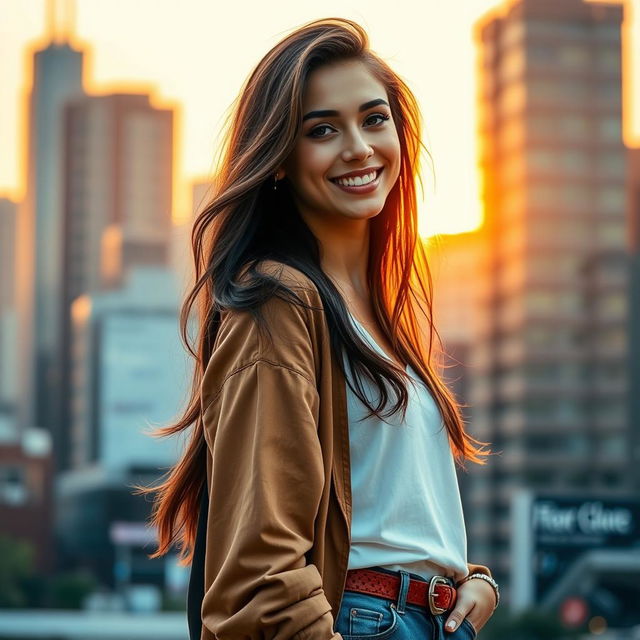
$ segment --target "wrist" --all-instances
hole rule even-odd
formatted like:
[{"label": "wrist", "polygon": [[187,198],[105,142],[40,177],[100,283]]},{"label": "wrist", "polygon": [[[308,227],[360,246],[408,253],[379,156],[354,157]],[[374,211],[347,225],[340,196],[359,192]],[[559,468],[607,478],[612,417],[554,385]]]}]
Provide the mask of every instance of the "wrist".
[{"label": "wrist", "polygon": [[494,612],[497,607],[499,603],[500,596],[499,595],[499,587],[496,581],[491,577],[483,573],[472,573],[467,576],[461,580],[456,584],[456,588],[457,588],[466,582],[472,579],[480,579],[484,580],[490,584],[494,591],[496,602],[495,601]]}]

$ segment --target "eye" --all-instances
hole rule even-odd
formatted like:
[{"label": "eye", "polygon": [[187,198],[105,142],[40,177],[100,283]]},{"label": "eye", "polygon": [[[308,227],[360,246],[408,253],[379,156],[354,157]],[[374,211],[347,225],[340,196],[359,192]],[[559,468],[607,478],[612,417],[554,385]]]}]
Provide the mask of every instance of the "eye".
[{"label": "eye", "polygon": [[327,125],[321,125],[311,130],[308,135],[309,137],[313,138],[326,137],[323,135],[315,135],[320,131],[325,129],[329,129],[332,128]]},{"label": "eye", "polygon": [[367,117],[368,118],[364,121],[366,122],[371,118],[381,118],[382,122],[377,123],[380,125],[385,121],[389,120],[390,116],[385,114],[379,113],[375,114],[373,114]]},{"label": "eye", "polygon": [[[310,131],[307,135],[311,138],[322,138],[327,137],[322,134],[318,134],[318,132],[323,130],[333,128],[328,125],[319,125]],[[376,123],[372,126],[380,126],[386,121],[390,119],[390,116],[382,113],[370,114],[365,120],[365,123],[369,121],[373,118],[380,118],[381,122]]]}]

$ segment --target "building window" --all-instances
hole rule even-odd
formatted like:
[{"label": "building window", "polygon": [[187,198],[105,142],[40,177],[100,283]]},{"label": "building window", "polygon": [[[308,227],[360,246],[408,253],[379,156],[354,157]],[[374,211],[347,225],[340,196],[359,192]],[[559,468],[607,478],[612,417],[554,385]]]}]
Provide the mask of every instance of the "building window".
[{"label": "building window", "polygon": [[620,247],[626,245],[627,235],[623,220],[619,222],[613,222],[609,224],[602,224],[597,226],[597,234],[600,244],[605,245],[608,247]]},{"label": "building window", "polygon": [[527,471],[523,474],[523,478],[526,484],[530,487],[536,488],[537,487],[544,487],[549,486],[552,482],[552,474],[546,469],[544,470],[531,470]]},{"label": "building window", "polygon": [[626,160],[624,152],[603,152],[597,155],[597,169],[599,174],[609,177],[613,177],[624,178],[626,171]]},{"label": "building window", "polygon": [[598,126],[597,128],[600,138],[605,141],[622,142],[622,134],[621,119],[617,117],[603,117],[598,122]]},{"label": "building window", "polygon": [[557,191],[553,186],[537,183],[532,185],[531,185],[528,191],[528,201],[533,205],[539,207],[550,207],[557,203]]},{"label": "building window", "polygon": [[590,56],[588,48],[584,45],[567,43],[557,47],[557,61],[562,67],[574,70],[586,67],[590,62]]},{"label": "building window", "polygon": [[616,487],[622,485],[622,474],[612,471],[607,471],[602,473],[602,484],[608,487]]},{"label": "building window", "polygon": [[561,190],[561,201],[564,206],[571,209],[580,210],[589,206],[591,198],[590,190],[584,185],[564,185]]},{"label": "building window", "polygon": [[12,506],[20,506],[25,504],[28,499],[28,492],[24,468],[16,465],[0,465],[0,503]]},{"label": "building window", "polygon": [[562,39],[569,37],[576,38],[587,36],[591,30],[591,25],[586,22],[562,22],[554,20],[547,20],[527,18],[527,34],[532,40],[541,37],[549,36],[555,38],[559,37]]},{"label": "building window", "polygon": [[571,487],[582,488],[588,485],[591,478],[591,474],[587,471],[577,471],[571,472],[566,476],[566,484]]},{"label": "building window", "polygon": [[624,213],[626,200],[624,188],[622,185],[619,187],[605,187],[599,190],[597,194],[597,205],[599,210],[605,213]]},{"label": "building window", "polygon": [[568,173],[578,174],[587,170],[589,166],[589,159],[586,153],[582,151],[573,149],[568,149],[560,151],[556,149],[529,148],[527,152],[527,160],[529,165],[534,169],[546,172],[555,172],[562,171]]},{"label": "building window", "polygon": [[594,416],[607,428],[612,422],[622,424],[629,419],[628,418],[626,407],[623,400],[622,401],[612,400],[600,400],[595,406]]},{"label": "building window", "polygon": [[527,161],[530,167],[533,169],[541,171],[550,171],[554,168],[555,160],[555,154],[551,150],[531,148],[527,150]]},{"label": "building window", "polygon": [[532,256],[528,261],[527,266],[533,280],[540,280],[544,281],[548,280],[557,281],[559,276],[563,280],[567,280],[573,277],[577,271],[577,259],[572,256],[560,256],[556,257],[536,256]]},{"label": "building window", "polygon": [[603,23],[599,24],[596,24],[593,29],[595,35],[598,40],[605,41],[611,41],[619,43],[621,39],[621,28],[619,24],[612,24]]},{"label": "building window", "polygon": [[589,158],[586,153],[582,151],[569,149],[564,151],[558,155],[561,168],[570,173],[581,173],[585,171],[589,168]]},{"label": "building window", "polygon": [[535,79],[528,82],[528,90],[532,101],[544,104],[562,102],[574,103],[579,102],[581,103],[589,97],[590,91],[589,85],[578,79],[571,79],[553,80],[549,79],[541,80]]},{"label": "building window", "polygon": [[[598,344],[602,346],[602,347],[614,349],[618,351],[626,349],[627,343],[627,335],[626,331],[620,327],[601,332],[598,336]],[[615,309],[616,312],[622,315],[623,310],[619,309]],[[622,305],[626,306],[626,300],[621,302]]]},{"label": "building window", "polygon": [[569,116],[563,116],[558,119],[558,126],[561,128],[562,134],[571,139],[582,139],[583,136],[588,134],[590,130],[590,123],[587,117],[576,115]]},{"label": "building window", "polygon": [[627,439],[624,435],[617,433],[619,434],[607,434],[600,437],[599,448],[601,452],[609,455],[620,456],[626,453],[628,443]]},{"label": "building window", "polygon": [[596,103],[600,106],[612,109],[621,103],[622,91],[622,82],[620,78],[613,81],[601,82],[596,84],[594,95]]},{"label": "building window", "polygon": [[604,72],[615,73],[619,73],[621,69],[621,53],[620,48],[600,48],[595,57],[595,68]]},{"label": "building window", "polygon": [[552,137],[555,143],[558,139],[583,141],[590,131],[590,123],[587,117],[574,114],[565,116],[559,115],[552,117],[541,115],[530,115],[527,119],[527,126],[529,130],[534,136],[547,137]]},{"label": "building window", "polygon": [[[563,443],[566,453],[583,455],[589,453],[589,440],[586,434],[580,433],[575,433],[566,436]],[[578,415],[581,409],[573,407],[571,411],[572,415]]]},{"label": "building window", "polygon": [[526,300],[527,310],[532,312],[535,314],[541,314],[545,315],[554,311],[557,307],[558,298],[555,294],[543,291],[528,291],[526,295]]},{"label": "building window", "polygon": [[566,398],[560,398],[557,402],[556,418],[563,420],[570,420],[579,419],[582,415],[581,407],[578,401],[573,400]]},{"label": "building window", "polygon": [[533,43],[527,47],[527,53],[530,60],[534,63],[547,64],[556,68],[560,67],[569,70],[578,70],[583,69],[590,63],[590,57],[588,47],[576,43],[554,44],[546,43]]},{"label": "building window", "polygon": [[567,242],[574,243],[578,242],[585,243],[591,233],[589,228],[576,223],[574,220],[562,216],[557,219],[547,218],[540,218],[531,220],[529,228],[530,237],[538,243],[542,245],[557,247],[565,245]]}]

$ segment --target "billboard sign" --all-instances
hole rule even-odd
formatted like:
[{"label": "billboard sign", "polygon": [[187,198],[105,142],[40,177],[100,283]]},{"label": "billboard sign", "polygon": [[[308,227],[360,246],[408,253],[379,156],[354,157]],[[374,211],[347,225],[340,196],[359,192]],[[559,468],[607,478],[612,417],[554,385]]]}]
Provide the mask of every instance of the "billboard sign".
[{"label": "billboard sign", "polygon": [[590,550],[640,549],[640,500],[632,497],[625,497],[537,493],[522,489],[515,497],[512,510],[512,570],[513,604],[516,609],[540,603],[559,579],[563,577],[575,562]]}]

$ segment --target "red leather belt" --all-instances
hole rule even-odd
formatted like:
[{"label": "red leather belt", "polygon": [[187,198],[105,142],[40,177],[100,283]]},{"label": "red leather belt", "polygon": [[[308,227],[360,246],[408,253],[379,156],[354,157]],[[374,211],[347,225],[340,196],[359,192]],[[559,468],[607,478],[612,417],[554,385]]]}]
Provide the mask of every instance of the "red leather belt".
[{"label": "red leather belt", "polygon": [[[406,603],[427,607],[434,616],[446,612],[455,605],[457,594],[456,588],[450,584],[450,579],[440,576],[434,576],[427,582],[410,578]],[[397,602],[400,586],[400,576],[385,573],[372,569],[357,569],[347,571],[345,590],[380,596]]]}]

